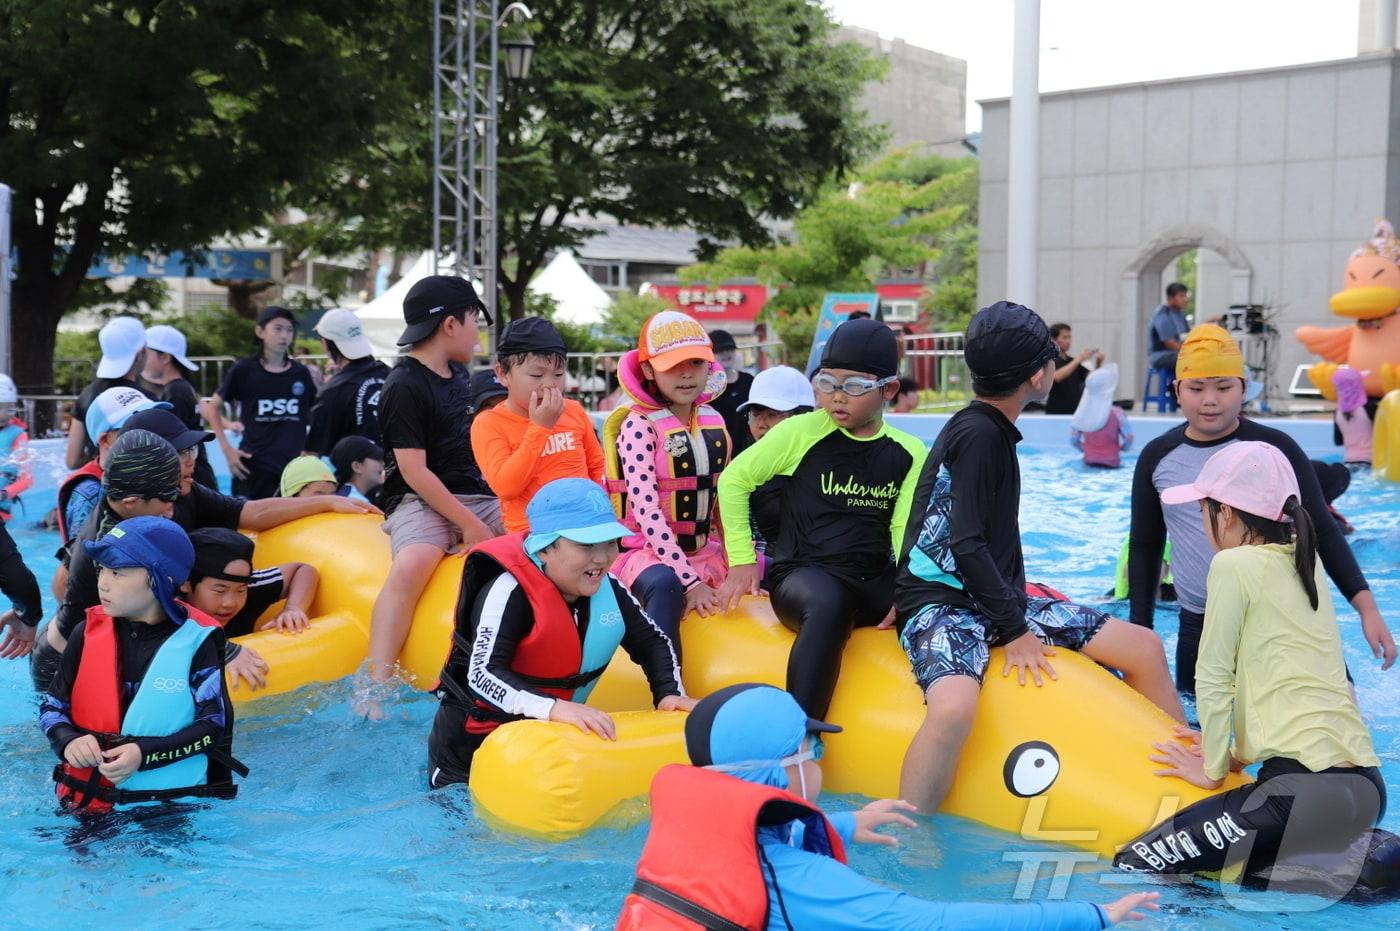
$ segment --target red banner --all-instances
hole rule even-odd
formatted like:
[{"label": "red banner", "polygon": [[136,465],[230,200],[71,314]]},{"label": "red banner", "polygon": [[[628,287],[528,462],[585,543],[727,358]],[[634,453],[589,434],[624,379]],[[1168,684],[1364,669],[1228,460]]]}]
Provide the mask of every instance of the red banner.
[{"label": "red banner", "polygon": [[675,309],[688,313],[703,323],[717,320],[754,322],[768,299],[768,287],[760,284],[740,284],[715,286],[651,284],[651,292],[665,300]]}]

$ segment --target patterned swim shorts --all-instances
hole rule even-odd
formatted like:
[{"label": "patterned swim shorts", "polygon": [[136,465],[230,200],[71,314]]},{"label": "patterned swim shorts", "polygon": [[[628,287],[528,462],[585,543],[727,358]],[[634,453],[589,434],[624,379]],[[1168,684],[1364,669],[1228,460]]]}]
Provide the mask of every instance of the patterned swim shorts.
[{"label": "patterned swim shorts", "polygon": [[[982,681],[988,664],[991,635],[983,616],[970,609],[935,603],[921,607],[904,627],[900,642],[910,659],[921,690],[926,691],[933,683],[947,676],[964,675]],[[1095,609],[1072,602],[1032,596],[1028,601],[1026,619],[1029,629],[1043,642],[1051,646],[1080,651],[1102,628],[1108,617]]]}]

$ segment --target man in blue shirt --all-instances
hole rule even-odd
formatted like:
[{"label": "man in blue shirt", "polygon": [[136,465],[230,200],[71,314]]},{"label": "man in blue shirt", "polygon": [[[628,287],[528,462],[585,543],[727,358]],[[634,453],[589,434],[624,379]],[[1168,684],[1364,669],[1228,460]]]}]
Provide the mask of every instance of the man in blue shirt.
[{"label": "man in blue shirt", "polygon": [[1148,362],[1154,368],[1174,369],[1178,353],[1185,335],[1190,329],[1183,310],[1190,298],[1189,289],[1183,283],[1175,282],[1167,285],[1165,302],[1157,308],[1150,322],[1148,330]]}]

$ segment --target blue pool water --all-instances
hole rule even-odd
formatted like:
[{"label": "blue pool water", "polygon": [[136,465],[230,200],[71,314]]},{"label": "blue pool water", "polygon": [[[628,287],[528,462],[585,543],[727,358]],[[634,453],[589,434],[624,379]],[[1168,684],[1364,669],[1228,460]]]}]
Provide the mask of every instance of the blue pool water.
[{"label": "blue pool water", "polygon": [[[74,837],[72,820],[55,816],[48,773],[55,762],[35,724],[34,704],[24,663],[0,664],[0,914],[5,928],[70,926],[244,928],[611,928],[645,836],[645,826],[602,830],[566,844],[542,843],[494,833],[476,816],[462,787],[431,794],[423,789],[424,741],[436,703],[419,694],[403,694],[380,725],[356,721],[349,712],[351,683],[312,688],[255,704],[240,716],[235,750],[254,769],[236,801],[198,807],[99,837]],[[1066,448],[1023,452],[1025,487],[1022,515],[1029,575],[1088,601],[1109,589],[1119,540],[1128,522],[1129,469],[1114,473],[1085,469]],[[854,867],[892,886],[926,897],[1004,902],[1017,898],[1020,853],[1046,847],[940,815],[903,834],[899,849],[854,849]],[[1347,925],[1396,926],[1400,905],[1327,907],[1312,898],[1277,894],[1250,898],[1238,908],[1207,887],[1164,888],[1164,912],[1147,926],[1176,929],[1333,928]],[[1400,624],[1400,487],[1361,475],[1339,505],[1358,528],[1351,541],[1393,628]],[[1394,798],[1400,787],[1400,667],[1383,674],[1367,653],[1353,612],[1340,611],[1347,657]],[[54,534],[24,528],[52,501],[31,497],[28,516],[11,523],[29,563],[45,584],[53,569]],[[1099,864],[1077,864],[1064,895],[1106,902],[1128,890]],[[1035,898],[1055,893],[1048,865],[1030,891]],[[1172,656],[1175,617],[1165,609],[1158,618]],[[1383,826],[1400,833],[1400,802],[1395,802]],[[854,807],[861,799],[826,798],[832,810]]]}]

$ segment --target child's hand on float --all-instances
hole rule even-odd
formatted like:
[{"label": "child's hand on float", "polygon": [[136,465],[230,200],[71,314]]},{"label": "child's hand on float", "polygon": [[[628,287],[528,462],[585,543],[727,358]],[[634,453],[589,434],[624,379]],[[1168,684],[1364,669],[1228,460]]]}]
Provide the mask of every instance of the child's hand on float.
[{"label": "child's hand on float", "polygon": [[689,697],[678,695],[668,695],[659,702],[655,708],[659,711],[670,711],[689,712],[696,706],[697,700]]},{"label": "child's hand on float", "polygon": [[233,691],[238,691],[240,679],[247,681],[251,692],[266,686],[266,675],[270,667],[255,651],[244,645],[238,655],[226,663],[227,678]]},{"label": "child's hand on float", "polygon": [[893,627],[896,619],[896,608],[892,605],[886,615],[877,626],[876,629],[881,630],[889,629]]},{"label": "child's hand on float", "polygon": [[551,708],[548,720],[573,725],[586,734],[591,732],[602,738],[609,740],[616,740],[616,728],[612,719],[607,713],[589,706],[556,698]]},{"label": "child's hand on float", "polygon": [[1153,771],[1159,776],[1173,776],[1204,789],[1214,789],[1219,787],[1223,780],[1212,780],[1206,774],[1204,768],[1204,759],[1197,748],[1188,747],[1176,741],[1153,743],[1156,753],[1149,755],[1153,762],[1164,764],[1164,768]]},{"label": "child's hand on float", "polygon": [[102,752],[99,743],[93,735],[85,734],[69,742],[65,747],[63,753],[65,761],[74,767],[89,767],[98,766],[102,761]]},{"label": "child's hand on float", "polygon": [[138,745],[132,741],[101,753],[103,761],[99,766],[99,772],[115,785],[119,785],[138,769],[141,761],[141,753]]},{"label": "child's hand on float", "polygon": [[686,612],[695,611],[703,618],[720,612],[721,604],[718,592],[705,583],[701,582],[693,586],[685,592],[685,604]]},{"label": "child's hand on float", "polygon": [[1201,735],[1200,731],[1185,725],[1178,725],[1173,728],[1173,736],[1178,739],[1186,742],[1186,744],[1194,753],[1200,754],[1201,739]]},{"label": "child's hand on float", "polygon": [[1110,925],[1115,925],[1124,921],[1139,921],[1147,918],[1145,911],[1158,911],[1160,907],[1158,903],[1161,893],[1153,892],[1140,892],[1127,895],[1104,907],[1107,914]]},{"label": "child's hand on float", "polygon": [[378,516],[383,516],[383,511],[366,501],[333,495],[318,496],[318,501],[322,502],[325,511],[335,513],[344,513],[359,514],[366,513]]},{"label": "child's hand on float", "polygon": [[286,633],[299,634],[308,628],[310,622],[305,612],[297,609],[286,609],[273,619],[263,624],[261,629],[276,629]]},{"label": "child's hand on float", "polygon": [[760,592],[760,578],[757,564],[730,566],[726,579],[720,587],[717,594],[720,609],[724,611],[734,611],[743,595],[759,596]]},{"label": "child's hand on float", "polygon": [[1046,657],[1055,655],[1054,649],[1043,643],[1029,631],[1004,645],[1005,660],[1002,673],[1003,677],[1010,676],[1012,668],[1016,668],[1019,684],[1024,686],[1026,682],[1026,672],[1029,671],[1037,688],[1043,685],[1042,670],[1053,680],[1058,678]]},{"label": "child's hand on float", "polygon": [[915,822],[902,812],[917,812],[917,807],[903,800],[883,799],[871,803],[855,813],[856,828],[852,836],[855,842],[896,846],[899,840],[893,836],[877,833],[876,828],[891,824],[911,828],[917,827]]}]

